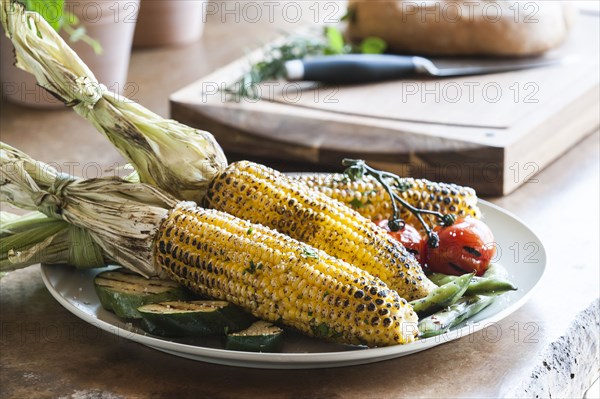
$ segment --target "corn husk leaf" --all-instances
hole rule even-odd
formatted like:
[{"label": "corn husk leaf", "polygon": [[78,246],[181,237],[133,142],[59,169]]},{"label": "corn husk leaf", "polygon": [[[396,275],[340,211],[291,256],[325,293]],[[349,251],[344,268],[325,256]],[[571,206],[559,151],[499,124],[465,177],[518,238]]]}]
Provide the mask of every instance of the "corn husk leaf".
[{"label": "corn husk leaf", "polygon": [[19,215],[3,210],[0,215],[0,273],[21,268],[38,263],[55,264],[67,264],[81,269],[102,267],[107,265],[116,263],[106,255],[86,230],[69,224],[63,220],[49,217],[40,212],[33,212],[23,215]]},{"label": "corn husk leaf", "polygon": [[[160,270],[155,267],[152,260],[152,244],[159,225],[168,212],[178,201],[171,196],[154,187],[141,183],[133,183],[117,177],[85,179],[58,173],[53,167],[33,159],[15,148],[0,142],[0,179],[3,183],[0,187],[0,199],[22,209],[36,210],[51,218],[62,220],[87,232],[92,240],[101,250],[103,255],[126,267],[146,276],[160,275]],[[33,240],[35,245],[39,244],[47,248],[49,243],[41,236]],[[23,252],[20,259],[13,259],[24,264],[31,259],[30,254]],[[83,250],[98,251],[92,247]],[[40,247],[36,247],[33,251],[39,251]],[[100,256],[96,251],[96,259]]]},{"label": "corn husk leaf", "polygon": [[66,236],[67,223],[61,220],[50,218],[38,211],[21,217],[7,212],[0,212],[0,273],[13,270],[41,262],[52,263],[57,259],[66,259],[66,254],[68,249],[66,240],[59,238]]},{"label": "corn husk leaf", "polygon": [[124,157],[134,164],[141,181],[158,187],[178,198],[199,201],[204,197],[209,183],[228,164],[223,151],[210,133],[189,127],[172,120],[165,119],[129,99],[109,91],[99,83],[93,74],[77,55],[39,14],[25,10],[23,6],[10,0],[2,0],[1,19],[6,34],[15,46],[16,66],[35,75],[39,85],[52,93],[80,115],[87,119],[114,144]]}]

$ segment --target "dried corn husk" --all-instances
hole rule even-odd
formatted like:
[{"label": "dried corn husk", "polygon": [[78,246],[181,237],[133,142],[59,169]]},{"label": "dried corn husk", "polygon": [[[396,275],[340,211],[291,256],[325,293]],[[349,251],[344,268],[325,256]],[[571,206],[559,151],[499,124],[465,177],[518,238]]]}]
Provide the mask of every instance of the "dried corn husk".
[{"label": "dried corn husk", "polygon": [[[85,179],[58,173],[53,167],[35,160],[18,150],[0,142],[0,191],[0,200],[11,204],[19,208],[39,211],[48,217],[62,220],[85,231],[104,253],[98,256],[111,259],[145,276],[159,275],[161,271],[154,267],[152,260],[152,243],[158,226],[167,213],[178,201],[169,195],[154,187],[141,183],[133,183],[117,177]],[[33,241],[48,246],[45,237]],[[22,259],[15,260],[22,263],[27,263],[27,254],[22,254]]]},{"label": "dried corn husk", "polygon": [[45,88],[83,117],[87,119],[114,144],[124,157],[134,164],[142,182],[157,186],[178,198],[199,201],[204,197],[208,183],[228,164],[223,151],[210,133],[189,127],[172,120],[162,118],[133,101],[109,91],[97,81],[93,74],[77,55],[39,14],[25,10],[23,6],[10,0],[2,0],[1,19],[5,32],[15,46],[16,66],[35,75],[39,85]]}]

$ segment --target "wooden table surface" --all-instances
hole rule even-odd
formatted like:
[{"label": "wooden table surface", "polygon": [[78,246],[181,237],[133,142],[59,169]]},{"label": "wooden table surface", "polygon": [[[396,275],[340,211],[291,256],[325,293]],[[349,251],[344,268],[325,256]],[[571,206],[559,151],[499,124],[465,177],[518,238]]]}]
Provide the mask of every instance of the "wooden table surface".
[{"label": "wooden table surface", "polygon": [[[499,338],[492,340],[479,333],[414,355],[363,366],[314,370],[259,370],[220,366],[178,358],[111,335],[83,322],[60,306],[45,289],[37,266],[9,273],[0,279],[0,398],[58,397],[75,398],[185,398],[383,398],[406,397],[580,397],[599,374],[600,323],[599,318],[599,133],[595,132],[538,175],[536,181],[526,184],[511,195],[490,200],[519,216],[538,233],[547,249],[548,267],[542,285],[520,310],[498,323]],[[221,22],[221,15],[210,17],[202,40],[186,47],[134,51],[129,78],[138,90],[131,96],[160,115],[168,116],[168,94],[242,55],[246,49],[264,42],[278,34],[280,28],[291,30],[296,26],[277,19],[276,23]],[[66,171],[93,177],[102,169],[124,162],[103,136],[69,110],[43,111],[22,108],[2,102],[1,107],[0,130],[2,140]]]}]

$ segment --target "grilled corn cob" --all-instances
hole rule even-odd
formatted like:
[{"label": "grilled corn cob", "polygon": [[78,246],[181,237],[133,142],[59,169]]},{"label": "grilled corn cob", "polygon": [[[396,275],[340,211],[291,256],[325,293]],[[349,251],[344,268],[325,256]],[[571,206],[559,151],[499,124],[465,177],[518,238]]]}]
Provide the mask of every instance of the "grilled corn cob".
[{"label": "grilled corn cob", "polygon": [[155,263],[162,266],[169,277],[195,291],[211,297],[229,301],[250,311],[256,316],[271,322],[281,321],[309,335],[340,342],[381,346],[411,342],[415,338],[417,317],[410,306],[383,282],[363,271],[325,253],[263,226],[244,221],[219,211],[196,208],[193,203],[183,203],[175,207],[162,223],[155,240],[154,251]]},{"label": "grilled corn cob", "polygon": [[[388,219],[393,215],[389,196],[383,186],[371,176],[364,176],[359,180],[353,181],[343,174],[314,174],[294,177],[310,187],[353,208],[363,216],[372,220],[381,219]],[[402,183],[404,190],[397,190],[398,194],[409,203],[418,208],[436,211],[446,214],[452,214],[462,217],[471,216],[479,219],[481,215],[477,205],[477,197],[475,191],[471,188],[448,183],[436,183],[424,179],[402,178]],[[407,223],[419,229],[423,228],[413,213],[402,207],[400,217]],[[436,220],[434,216],[424,215],[429,223],[435,224]]]},{"label": "grilled corn cob", "polygon": [[246,161],[230,164],[210,185],[206,198],[206,202],[208,206],[275,229],[293,238],[325,251],[329,254],[359,267],[382,280],[402,297],[409,301],[427,296],[435,286],[425,276],[419,264],[403,246],[387,235],[385,231],[345,205],[323,194],[308,188],[303,184],[267,167]]}]

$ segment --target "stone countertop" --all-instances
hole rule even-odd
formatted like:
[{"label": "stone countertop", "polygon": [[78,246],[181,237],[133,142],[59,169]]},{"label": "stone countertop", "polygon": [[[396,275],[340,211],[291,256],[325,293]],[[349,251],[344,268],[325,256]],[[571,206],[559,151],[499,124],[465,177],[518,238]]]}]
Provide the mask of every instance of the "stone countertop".
[{"label": "stone countertop", "polygon": [[[0,398],[60,397],[205,398],[376,398],[423,397],[580,397],[599,375],[600,318],[599,233],[599,132],[595,132],[510,196],[490,200],[511,211],[538,233],[547,250],[548,262],[546,275],[531,299],[519,310],[494,326],[499,338],[491,339],[483,331],[414,355],[369,365],[315,370],[260,370],[220,366],[178,358],[108,334],[80,320],[59,305],[44,288],[38,266],[10,273],[0,279]],[[134,98],[161,115],[168,116],[168,94],[242,55],[245,49],[274,37],[282,26],[290,30],[294,27],[279,20],[274,23],[222,22],[214,17],[209,19],[203,40],[188,46],[153,50],[136,50],[133,55],[129,79],[137,89]],[[0,121],[1,140],[19,148],[33,156],[78,174],[89,174],[124,161],[102,136],[83,120],[68,110],[44,111],[22,108],[2,102]]]}]

